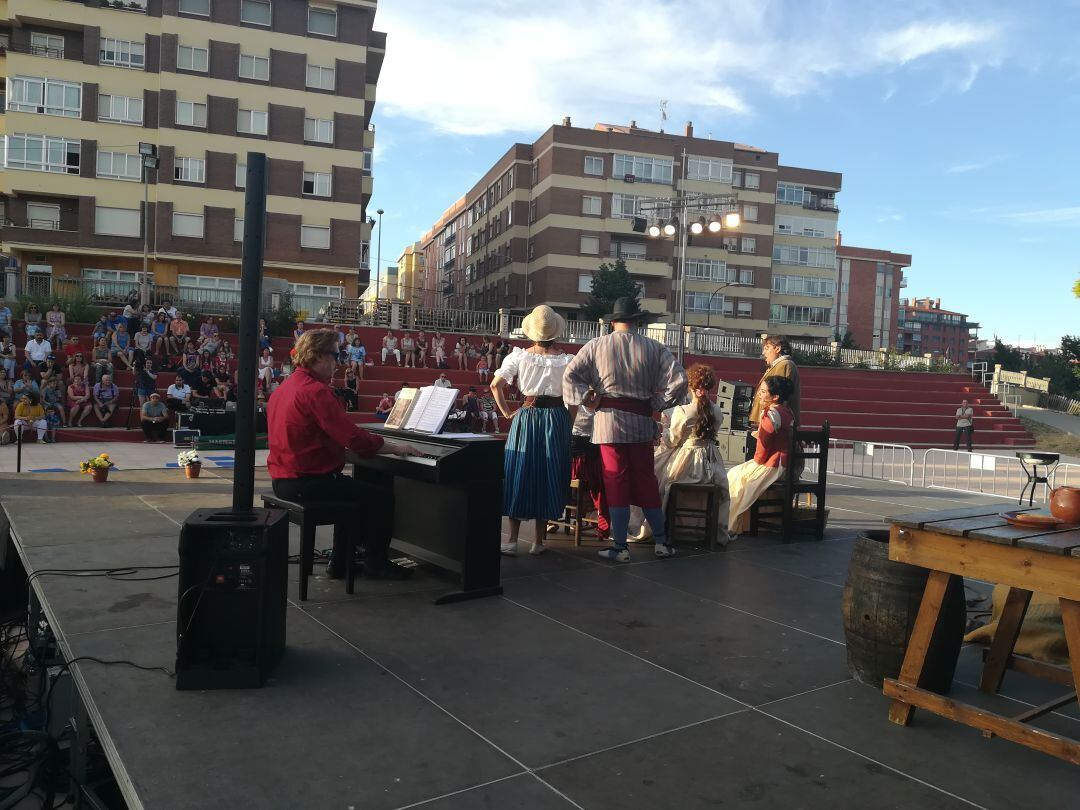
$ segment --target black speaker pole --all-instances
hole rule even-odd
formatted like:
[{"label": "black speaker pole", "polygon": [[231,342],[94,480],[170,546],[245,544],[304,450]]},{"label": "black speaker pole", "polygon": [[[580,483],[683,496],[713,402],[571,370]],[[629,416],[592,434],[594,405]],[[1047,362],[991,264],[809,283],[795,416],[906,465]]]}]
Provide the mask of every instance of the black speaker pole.
[{"label": "black speaker pole", "polygon": [[241,292],[238,356],[237,407],[236,413],[233,503],[233,512],[251,512],[254,495],[256,384],[258,345],[258,326],[264,246],[266,207],[266,157],[264,153],[249,152],[247,156],[243,251],[242,256]]}]

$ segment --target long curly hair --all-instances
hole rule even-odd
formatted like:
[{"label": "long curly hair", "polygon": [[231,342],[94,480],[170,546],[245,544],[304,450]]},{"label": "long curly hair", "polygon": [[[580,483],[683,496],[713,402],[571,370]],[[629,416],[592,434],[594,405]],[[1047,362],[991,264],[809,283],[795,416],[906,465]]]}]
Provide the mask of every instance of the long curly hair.
[{"label": "long curly hair", "polygon": [[716,386],[717,382],[715,374],[712,368],[703,364],[696,364],[687,371],[689,387],[694,402],[696,406],[697,419],[693,432],[694,438],[701,439],[714,440],[717,432],[716,420],[709,394]]}]

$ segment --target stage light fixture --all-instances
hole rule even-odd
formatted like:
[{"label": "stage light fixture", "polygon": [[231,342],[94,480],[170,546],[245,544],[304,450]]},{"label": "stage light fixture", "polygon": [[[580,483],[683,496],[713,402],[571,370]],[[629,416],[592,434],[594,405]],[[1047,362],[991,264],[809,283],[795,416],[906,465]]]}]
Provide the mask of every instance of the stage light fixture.
[{"label": "stage light fixture", "polygon": [[659,238],[662,233],[662,228],[660,224],[656,223],[650,225],[647,231],[648,236],[652,238]]},{"label": "stage light fixture", "polygon": [[741,223],[741,215],[736,211],[730,211],[724,215],[724,225],[728,228],[738,228]]},{"label": "stage light fixture", "polygon": [[673,216],[663,227],[663,231],[666,236],[674,236],[679,228],[679,221],[677,217]]},{"label": "stage light fixture", "polygon": [[712,233],[718,233],[722,230],[723,226],[720,216],[712,216],[708,223],[708,230]]},{"label": "stage light fixture", "polygon": [[695,235],[703,234],[707,226],[707,221],[703,216],[690,224],[690,232]]}]

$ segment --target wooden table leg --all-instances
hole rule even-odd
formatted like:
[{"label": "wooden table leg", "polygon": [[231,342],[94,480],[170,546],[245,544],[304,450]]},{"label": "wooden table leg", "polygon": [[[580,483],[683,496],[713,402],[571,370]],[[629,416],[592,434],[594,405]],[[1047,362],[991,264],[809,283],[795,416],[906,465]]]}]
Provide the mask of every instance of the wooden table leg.
[{"label": "wooden table leg", "polygon": [[[930,572],[902,666],[897,681],[902,684],[918,686],[927,654],[942,607],[944,598],[951,576],[946,572],[934,570]],[[890,705],[889,718],[891,722],[905,726],[909,724],[914,712],[914,706],[897,699]]]},{"label": "wooden table leg", "polygon": [[1011,587],[1004,606],[984,665],[979,687],[982,691],[994,694],[999,691],[1032,596],[1032,592],[1021,588]]},{"label": "wooden table leg", "polygon": [[1070,662],[1077,694],[1080,695],[1080,602],[1069,600],[1062,598],[1060,602],[1062,610],[1063,622],[1067,643],[1070,655]]}]

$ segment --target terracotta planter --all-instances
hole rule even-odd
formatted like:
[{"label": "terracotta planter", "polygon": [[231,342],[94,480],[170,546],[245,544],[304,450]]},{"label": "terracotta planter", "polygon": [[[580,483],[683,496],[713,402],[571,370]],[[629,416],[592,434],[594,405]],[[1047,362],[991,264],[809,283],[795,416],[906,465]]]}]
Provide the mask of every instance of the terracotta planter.
[{"label": "terracotta planter", "polygon": [[110,468],[94,468],[91,472],[93,481],[99,483],[106,482],[109,474]]},{"label": "terracotta planter", "polygon": [[189,464],[184,468],[186,477],[190,479],[199,478],[201,471],[201,463]]}]

